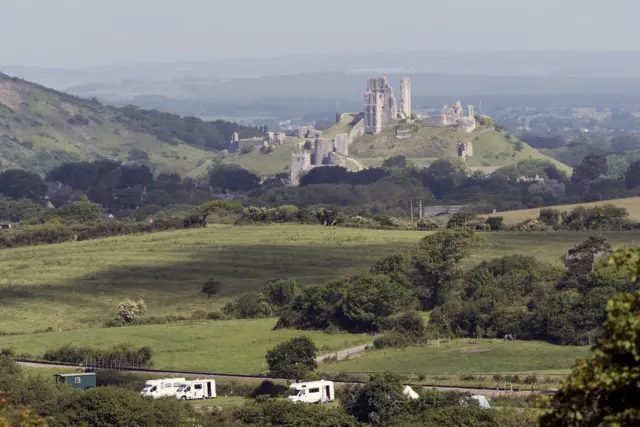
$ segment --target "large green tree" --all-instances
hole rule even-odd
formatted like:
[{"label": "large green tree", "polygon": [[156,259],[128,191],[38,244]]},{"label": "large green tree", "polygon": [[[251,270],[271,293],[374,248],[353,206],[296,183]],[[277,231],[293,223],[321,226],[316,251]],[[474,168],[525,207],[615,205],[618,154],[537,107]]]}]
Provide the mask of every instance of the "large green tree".
[{"label": "large green tree", "polygon": [[317,368],[317,349],[314,343],[309,337],[301,336],[282,343],[267,352],[266,357],[270,374],[275,377],[291,379],[301,379]]},{"label": "large green tree", "polygon": [[468,255],[477,241],[473,230],[468,228],[459,228],[457,229],[448,229],[426,237],[421,240],[415,256],[415,263],[419,276],[421,288],[419,292],[424,310],[429,310],[444,304],[449,294],[456,289],[462,275],[462,271],[458,263]]},{"label": "large green tree", "polygon": [[47,186],[39,175],[19,169],[12,169],[0,173],[0,194],[16,199],[25,198],[33,200],[41,200],[46,194],[47,190]]},{"label": "large green tree", "polygon": [[[640,394],[640,292],[618,294],[609,302],[603,327],[604,333],[594,346],[592,356],[585,360],[579,361],[560,389],[548,403],[548,411],[540,419],[540,427],[640,426],[640,406],[638,398]],[[638,281],[640,269],[640,247],[632,250],[618,250],[612,257],[612,261],[634,281]]]}]

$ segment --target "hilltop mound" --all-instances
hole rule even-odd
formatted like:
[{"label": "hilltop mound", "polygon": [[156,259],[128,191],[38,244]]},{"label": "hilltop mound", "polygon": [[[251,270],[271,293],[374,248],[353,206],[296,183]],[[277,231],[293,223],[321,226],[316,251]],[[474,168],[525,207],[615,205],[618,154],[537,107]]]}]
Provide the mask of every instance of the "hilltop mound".
[{"label": "hilltop mound", "polygon": [[473,156],[465,158],[467,165],[473,167],[500,167],[515,164],[520,161],[529,159],[546,160],[553,163],[561,170],[571,173],[571,168],[564,164],[541,153],[507,132],[500,131],[487,127],[481,127],[471,133],[463,133],[452,127],[426,127],[419,123],[411,125],[411,137],[407,139],[396,139],[394,129],[385,129],[378,135],[364,135],[356,139],[348,149],[351,156],[361,160],[368,165],[381,164],[384,159],[396,155],[403,155],[416,164],[422,165],[427,164],[436,159],[454,157],[458,157],[458,143],[470,141],[473,145]]},{"label": "hilltop mound", "polygon": [[103,158],[146,163],[158,171],[189,172],[213,157],[209,150],[226,148],[234,131],[243,137],[260,136],[260,132],[255,129],[220,120],[213,122],[206,122],[193,117],[183,117],[154,110],[144,110],[131,106],[120,108],[106,106],[94,99],[88,100],[79,98],[0,73],[0,169],[21,168],[43,173],[65,162]]}]

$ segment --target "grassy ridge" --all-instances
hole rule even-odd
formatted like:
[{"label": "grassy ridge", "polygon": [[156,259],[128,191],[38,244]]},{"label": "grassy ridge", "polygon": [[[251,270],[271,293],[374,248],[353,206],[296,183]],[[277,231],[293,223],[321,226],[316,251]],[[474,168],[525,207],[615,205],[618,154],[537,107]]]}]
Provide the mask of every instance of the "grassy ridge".
[{"label": "grassy ridge", "polygon": [[[640,197],[631,197],[629,198],[619,199],[588,203],[582,203],[570,205],[552,206],[551,208],[558,210],[566,210],[568,211],[580,206],[589,207],[612,204],[618,207],[626,208],[629,213],[629,219],[636,221],[640,221]],[[505,224],[516,224],[528,219],[538,219],[540,208],[534,208],[535,209],[512,210],[514,211],[499,212],[489,216],[503,216]]]}]

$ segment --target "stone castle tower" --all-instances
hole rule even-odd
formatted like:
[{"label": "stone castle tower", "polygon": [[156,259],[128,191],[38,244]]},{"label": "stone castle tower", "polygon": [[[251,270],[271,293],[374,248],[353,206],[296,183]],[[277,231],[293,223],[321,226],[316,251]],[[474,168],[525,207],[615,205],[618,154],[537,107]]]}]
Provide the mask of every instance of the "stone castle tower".
[{"label": "stone castle tower", "polygon": [[370,91],[366,91],[364,98],[364,119],[365,133],[374,134],[378,134],[382,129],[384,102],[384,95],[381,93]]},{"label": "stone castle tower", "polygon": [[292,153],[292,160],[290,170],[290,180],[292,185],[298,185],[301,172],[305,172],[311,169],[311,158],[310,154],[303,151],[301,147],[298,147],[298,150]]},{"label": "stone castle tower", "polygon": [[409,78],[401,78],[401,89],[400,112],[400,118],[407,119],[411,118],[412,105],[411,104],[411,83]]},{"label": "stone castle tower", "polygon": [[376,134],[380,132],[383,126],[390,125],[396,120],[398,116],[397,105],[393,90],[388,83],[386,77],[381,77],[377,78],[369,78],[367,81],[367,90],[365,93],[365,132]]}]

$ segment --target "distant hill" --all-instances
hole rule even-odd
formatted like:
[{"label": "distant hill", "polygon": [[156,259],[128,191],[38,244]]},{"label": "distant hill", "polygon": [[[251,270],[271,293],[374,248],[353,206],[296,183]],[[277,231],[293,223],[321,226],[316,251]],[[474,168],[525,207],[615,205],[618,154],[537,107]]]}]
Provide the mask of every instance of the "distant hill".
[{"label": "distant hill", "polygon": [[214,157],[213,150],[226,149],[234,131],[238,132],[242,138],[262,135],[257,129],[219,120],[209,123],[193,117],[183,117],[154,110],[144,110],[131,106],[120,108],[106,106],[95,100],[82,99],[19,79],[0,74],[0,169],[23,168],[43,174],[65,162],[106,158],[149,164],[156,172],[171,171],[186,174]]},{"label": "distant hill", "polygon": [[412,125],[412,136],[408,139],[395,139],[395,129],[384,129],[379,135],[364,135],[356,139],[349,149],[349,155],[360,160],[367,165],[374,165],[381,164],[384,159],[394,155],[404,155],[414,164],[425,165],[439,158],[458,157],[458,142],[473,142],[473,156],[465,158],[467,165],[471,167],[499,167],[511,165],[523,160],[533,159],[538,160],[546,160],[554,164],[561,170],[571,174],[571,167],[541,153],[508,132],[498,131],[493,128],[480,128],[471,133],[462,133],[451,127],[425,127],[420,124]]}]

